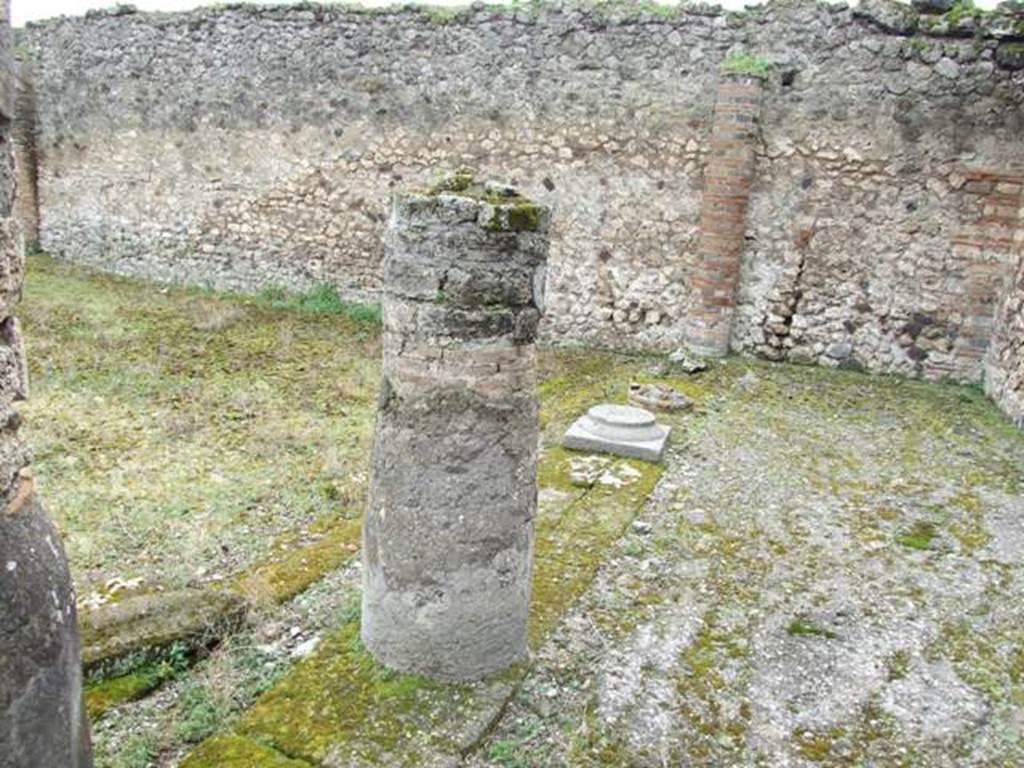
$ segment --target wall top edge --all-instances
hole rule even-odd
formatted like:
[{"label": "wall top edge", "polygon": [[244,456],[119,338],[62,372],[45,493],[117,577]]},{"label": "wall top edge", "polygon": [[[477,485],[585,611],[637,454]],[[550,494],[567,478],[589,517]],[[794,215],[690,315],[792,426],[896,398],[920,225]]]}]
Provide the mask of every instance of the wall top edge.
[{"label": "wall top edge", "polygon": [[62,16],[28,23],[25,29],[31,32],[66,26],[119,23],[167,26],[213,23],[226,18],[256,17],[260,20],[300,23],[328,21],[364,22],[378,19],[428,21],[440,24],[473,25],[503,19],[526,24],[537,23],[557,17],[570,17],[572,23],[610,25],[713,23],[720,26],[740,27],[766,23],[780,15],[790,16],[809,12],[830,14],[838,23],[856,21],[878,31],[904,36],[918,34],[943,37],[977,37],[1024,40],[1024,13],[1007,5],[993,11],[955,9],[943,14],[926,14],[898,0],[863,0],[858,4],[812,0],[774,0],[738,11],[726,11],[718,5],[700,2],[669,6],[643,0],[537,0],[526,2],[487,3],[478,1],[459,7],[441,7],[412,3],[373,8],[337,3],[256,4],[241,2],[222,3],[185,11],[167,12],[144,12],[124,4],[106,9],[90,11],[85,16]]}]

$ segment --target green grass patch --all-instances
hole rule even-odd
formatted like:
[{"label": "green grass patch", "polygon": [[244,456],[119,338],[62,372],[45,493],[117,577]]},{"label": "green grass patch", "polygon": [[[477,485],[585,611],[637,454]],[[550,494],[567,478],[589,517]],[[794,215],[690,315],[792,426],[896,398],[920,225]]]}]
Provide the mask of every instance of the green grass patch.
[{"label": "green grass patch", "polygon": [[316,314],[344,316],[360,325],[379,326],[381,322],[381,308],[379,304],[367,304],[347,301],[341,298],[335,286],[323,283],[303,293],[290,293],[281,288],[275,287],[265,289],[258,294],[258,301],[274,309],[287,310],[294,310]]},{"label": "green grass patch", "polygon": [[806,619],[798,617],[792,620],[786,629],[788,635],[799,637],[818,637],[831,640],[838,639],[839,635],[833,631],[827,628],[814,623]]},{"label": "green grass patch", "polygon": [[[344,309],[333,312],[272,307],[265,299],[159,286],[98,273],[37,256],[29,258],[23,313],[34,391],[22,408],[26,434],[36,453],[35,469],[42,497],[65,535],[65,543],[84,607],[105,596],[108,579],[141,580],[141,588],[178,589],[191,583],[230,579],[264,557],[268,543],[360,507],[364,501],[380,362],[378,327]],[[322,291],[303,306],[338,309],[332,297]]]},{"label": "green grass patch", "polygon": [[761,58],[748,54],[735,54],[724,60],[721,66],[721,71],[727,74],[748,75],[764,79],[770,75],[772,66],[769,62]]},{"label": "green grass patch", "polygon": [[895,541],[900,545],[907,548],[924,551],[930,549],[932,542],[938,535],[938,530],[934,523],[923,521],[916,521],[911,527],[898,534]]}]

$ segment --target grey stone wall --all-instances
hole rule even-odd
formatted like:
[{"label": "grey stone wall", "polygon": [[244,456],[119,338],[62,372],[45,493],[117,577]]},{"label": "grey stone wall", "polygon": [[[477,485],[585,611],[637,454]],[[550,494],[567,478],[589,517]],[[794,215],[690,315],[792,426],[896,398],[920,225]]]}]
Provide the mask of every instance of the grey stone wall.
[{"label": "grey stone wall", "polygon": [[735,15],[697,6],[676,13],[629,4],[585,8],[536,5],[500,10],[479,7],[453,15],[407,9],[365,13],[335,7],[233,8],[176,14],[108,14],[45,23],[27,30],[24,43],[35,74],[42,244],[68,258],[129,274],[248,290],[271,284],[300,288],[326,280],[354,298],[377,296],[387,200],[394,186],[431,181],[436,171],[470,164],[490,178],[503,178],[555,210],[544,338],[617,347],[668,349],[680,344],[688,314],[714,91],[721,63],[739,53],[769,61],[756,179],[752,190],[732,345],[743,352],[936,377],[978,378],[996,303],[992,296],[965,304],[970,285],[1000,292],[1013,266],[997,242],[971,240],[979,218],[971,173],[1024,170],[1024,57],[1019,54],[1024,27],[1015,17],[922,16],[908,7],[872,0],[855,9],[789,0]]}]

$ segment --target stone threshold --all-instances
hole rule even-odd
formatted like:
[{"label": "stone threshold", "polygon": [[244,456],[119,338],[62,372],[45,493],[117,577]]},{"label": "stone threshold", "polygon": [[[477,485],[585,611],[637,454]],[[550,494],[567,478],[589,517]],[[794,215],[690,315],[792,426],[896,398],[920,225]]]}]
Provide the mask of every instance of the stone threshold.
[{"label": "stone threshold", "polygon": [[[91,680],[84,693],[91,719],[98,719],[113,707],[146,695],[168,679],[164,676],[139,673],[151,663],[164,657],[174,648],[187,664],[247,623],[252,606],[285,603],[334,570],[346,564],[358,551],[362,524],[357,520],[341,518],[313,527],[312,542],[296,547],[296,534],[283,535],[271,548],[271,554],[228,582],[206,587],[130,594],[103,606],[80,610],[79,621],[82,636],[84,669]],[[129,658],[137,662],[128,673],[111,674]]]}]

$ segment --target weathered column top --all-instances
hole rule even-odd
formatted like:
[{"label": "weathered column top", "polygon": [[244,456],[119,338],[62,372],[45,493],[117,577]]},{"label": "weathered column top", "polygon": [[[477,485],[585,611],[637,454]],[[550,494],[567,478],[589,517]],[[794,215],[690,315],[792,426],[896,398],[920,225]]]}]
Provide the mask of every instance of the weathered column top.
[{"label": "weathered column top", "polygon": [[430,188],[410,190],[396,194],[396,210],[409,226],[437,224],[457,225],[474,221],[483,230],[494,233],[511,232],[546,232],[550,222],[550,213],[547,207],[526,198],[509,185],[491,181],[479,182],[471,171],[463,169]]},{"label": "weathered column top", "polygon": [[384,265],[384,373],[396,393],[413,397],[432,387],[454,387],[490,397],[510,397],[534,387],[534,361],[533,344],[542,312],[550,217],[548,208],[524,198],[508,185],[476,182],[469,171],[461,171],[432,188],[399,193],[394,200]]}]

